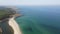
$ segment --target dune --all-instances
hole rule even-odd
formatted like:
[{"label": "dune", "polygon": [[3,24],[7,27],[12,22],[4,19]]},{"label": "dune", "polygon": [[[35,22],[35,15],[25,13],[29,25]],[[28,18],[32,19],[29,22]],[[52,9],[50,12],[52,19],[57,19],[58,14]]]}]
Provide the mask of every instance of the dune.
[{"label": "dune", "polygon": [[9,19],[9,25],[13,28],[14,32],[14,34],[22,34],[18,24],[17,23],[14,19],[14,18],[15,17]]}]

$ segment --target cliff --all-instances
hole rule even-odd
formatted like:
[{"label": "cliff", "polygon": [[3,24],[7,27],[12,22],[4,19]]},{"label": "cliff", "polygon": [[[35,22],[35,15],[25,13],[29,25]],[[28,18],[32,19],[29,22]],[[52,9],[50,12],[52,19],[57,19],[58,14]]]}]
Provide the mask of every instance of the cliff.
[{"label": "cliff", "polygon": [[[20,16],[17,12],[16,14],[16,10],[13,8],[6,8],[8,7],[4,8],[1,7],[0,10],[0,34],[21,34],[21,32],[19,26],[14,19],[19,16]],[[1,8],[2,8],[2,9],[1,10]]]}]

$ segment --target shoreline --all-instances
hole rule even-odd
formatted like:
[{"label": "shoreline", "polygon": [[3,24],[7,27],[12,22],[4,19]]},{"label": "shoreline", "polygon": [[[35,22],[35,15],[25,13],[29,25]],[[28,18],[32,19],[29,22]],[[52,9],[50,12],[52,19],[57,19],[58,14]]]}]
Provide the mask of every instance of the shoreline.
[{"label": "shoreline", "polygon": [[9,25],[13,28],[14,32],[14,34],[22,34],[21,30],[20,30],[19,26],[15,20],[14,21],[14,17],[12,18],[10,18],[9,21]]}]

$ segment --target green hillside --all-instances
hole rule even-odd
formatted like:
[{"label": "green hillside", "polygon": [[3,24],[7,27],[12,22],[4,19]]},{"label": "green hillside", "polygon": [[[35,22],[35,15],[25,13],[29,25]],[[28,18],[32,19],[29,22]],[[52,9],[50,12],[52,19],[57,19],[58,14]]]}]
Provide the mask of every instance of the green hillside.
[{"label": "green hillside", "polygon": [[10,8],[6,8],[4,9],[0,9],[0,20],[6,18],[10,17],[8,16],[11,15],[12,15],[16,13],[15,10],[14,10]]}]

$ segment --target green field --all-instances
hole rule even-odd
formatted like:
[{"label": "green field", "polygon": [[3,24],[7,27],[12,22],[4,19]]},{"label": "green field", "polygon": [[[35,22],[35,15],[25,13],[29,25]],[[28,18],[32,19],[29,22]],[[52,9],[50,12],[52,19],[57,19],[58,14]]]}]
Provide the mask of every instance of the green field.
[{"label": "green field", "polygon": [[2,18],[7,16],[8,12],[4,10],[0,10],[0,19],[2,19]]}]

